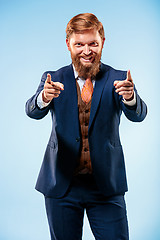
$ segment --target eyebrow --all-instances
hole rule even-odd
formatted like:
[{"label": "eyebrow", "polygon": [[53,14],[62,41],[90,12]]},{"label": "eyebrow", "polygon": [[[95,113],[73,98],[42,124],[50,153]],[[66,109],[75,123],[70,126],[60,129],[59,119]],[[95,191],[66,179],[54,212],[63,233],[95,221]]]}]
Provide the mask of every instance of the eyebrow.
[{"label": "eyebrow", "polygon": [[[88,42],[85,44],[89,43],[88,44],[95,42],[98,43],[98,41],[97,40],[93,40]],[[79,40],[80,41],[77,40],[73,43],[77,44],[75,43],[85,43],[83,41]]]}]

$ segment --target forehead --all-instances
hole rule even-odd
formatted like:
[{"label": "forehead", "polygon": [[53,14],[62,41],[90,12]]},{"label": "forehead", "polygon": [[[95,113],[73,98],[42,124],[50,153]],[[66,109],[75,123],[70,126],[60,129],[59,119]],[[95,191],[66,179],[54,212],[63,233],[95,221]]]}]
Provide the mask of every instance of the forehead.
[{"label": "forehead", "polygon": [[83,42],[85,43],[93,41],[101,41],[101,38],[99,33],[98,30],[94,29],[92,30],[88,30],[78,33],[73,32],[71,36],[70,37],[70,42]]}]

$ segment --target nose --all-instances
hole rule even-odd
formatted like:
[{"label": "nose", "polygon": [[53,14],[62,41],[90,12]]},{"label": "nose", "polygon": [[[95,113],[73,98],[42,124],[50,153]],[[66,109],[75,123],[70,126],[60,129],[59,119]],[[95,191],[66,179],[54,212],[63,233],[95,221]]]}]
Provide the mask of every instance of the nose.
[{"label": "nose", "polygon": [[86,55],[89,55],[91,52],[90,48],[88,44],[87,43],[84,47],[83,53]]}]

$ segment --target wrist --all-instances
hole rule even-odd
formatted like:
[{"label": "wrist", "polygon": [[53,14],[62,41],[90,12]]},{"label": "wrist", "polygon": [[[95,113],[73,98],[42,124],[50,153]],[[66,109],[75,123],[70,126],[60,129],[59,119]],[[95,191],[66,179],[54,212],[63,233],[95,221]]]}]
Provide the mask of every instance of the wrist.
[{"label": "wrist", "polygon": [[[123,97],[123,100],[122,100],[125,105],[132,106],[136,105],[136,94],[134,90],[133,99],[129,101],[130,100],[125,100]],[[130,97],[130,99],[131,99],[131,98]]]},{"label": "wrist", "polygon": [[49,103],[51,101],[49,100],[45,97],[44,89],[42,92],[42,99],[45,103]]},{"label": "wrist", "polygon": [[132,95],[129,99],[128,97],[128,99],[124,98],[125,101],[132,101],[134,98],[134,91]]}]

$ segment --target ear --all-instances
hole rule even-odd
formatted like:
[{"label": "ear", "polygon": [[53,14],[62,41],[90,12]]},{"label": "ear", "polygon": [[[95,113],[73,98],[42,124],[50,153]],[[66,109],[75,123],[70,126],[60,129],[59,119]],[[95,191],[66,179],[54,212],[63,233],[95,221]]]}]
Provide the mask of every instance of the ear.
[{"label": "ear", "polygon": [[69,39],[66,38],[66,44],[69,51],[72,50],[70,48],[70,44]]},{"label": "ear", "polygon": [[103,38],[102,43],[102,49],[104,46],[105,38]]}]

